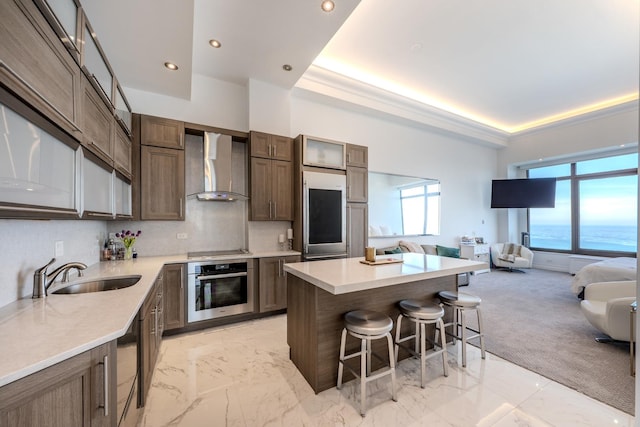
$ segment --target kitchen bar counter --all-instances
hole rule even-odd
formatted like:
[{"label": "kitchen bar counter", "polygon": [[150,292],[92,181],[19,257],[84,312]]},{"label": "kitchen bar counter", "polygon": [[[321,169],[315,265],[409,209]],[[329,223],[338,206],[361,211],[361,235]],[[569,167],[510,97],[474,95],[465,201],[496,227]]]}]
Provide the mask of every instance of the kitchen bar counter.
[{"label": "kitchen bar counter", "polygon": [[[350,310],[369,309],[387,314],[395,321],[399,313],[397,306],[398,301],[411,298],[426,301],[433,301],[440,290],[457,290],[456,274],[488,268],[487,263],[428,255],[406,253],[382,256],[376,259],[396,258],[403,259],[402,263],[369,266],[359,262],[364,258],[354,258],[287,264],[283,267],[287,273],[288,310],[287,315],[287,339],[290,349],[290,358],[317,394],[336,385],[340,339],[344,314]],[[386,354],[386,341],[378,340],[373,344],[373,350],[382,355]],[[355,351],[359,344],[358,340],[352,339],[347,341],[348,352]],[[400,360],[408,355],[401,352]],[[345,380],[353,377],[346,373]],[[408,328],[410,322],[405,322]]]},{"label": "kitchen bar counter", "polygon": [[[117,290],[70,295],[55,295],[50,292],[68,285],[56,283],[49,289],[49,296],[41,299],[21,299],[0,308],[0,387],[124,335],[145,299],[155,280],[165,264],[190,262],[186,254],[170,256],[144,257],[128,261],[110,261],[93,264],[84,271],[84,276],[70,282],[138,274],[142,276],[138,283],[130,287]],[[228,256],[217,256],[215,260],[300,255],[294,251],[274,251]],[[54,268],[62,263],[55,263]]]}]

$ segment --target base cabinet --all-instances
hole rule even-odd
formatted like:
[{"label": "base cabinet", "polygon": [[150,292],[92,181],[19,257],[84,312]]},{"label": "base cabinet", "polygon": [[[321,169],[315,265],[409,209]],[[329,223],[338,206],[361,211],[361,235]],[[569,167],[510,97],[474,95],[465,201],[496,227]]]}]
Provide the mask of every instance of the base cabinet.
[{"label": "base cabinet", "polygon": [[164,289],[163,293],[164,311],[164,331],[181,328],[185,326],[185,264],[169,264],[164,266],[163,273],[163,277]]},{"label": "base cabinet", "polygon": [[144,406],[148,392],[150,388],[152,376],[161,342],[162,334],[164,329],[163,306],[163,272],[158,277],[153,287],[142,306],[140,319],[141,325],[140,362],[140,406]]},{"label": "base cabinet", "polygon": [[42,427],[108,427],[116,426],[116,346],[115,341],[100,346],[71,358],[0,388],[0,426],[23,427],[37,426]]},{"label": "base cabinet", "polygon": [[287,308],[287,293],[286,274],[283,269],[284,263],[300,262],[300,256],[289,256],[287,257],[277,257],[261,258],[259,261],[259,309],[260,313]]}]

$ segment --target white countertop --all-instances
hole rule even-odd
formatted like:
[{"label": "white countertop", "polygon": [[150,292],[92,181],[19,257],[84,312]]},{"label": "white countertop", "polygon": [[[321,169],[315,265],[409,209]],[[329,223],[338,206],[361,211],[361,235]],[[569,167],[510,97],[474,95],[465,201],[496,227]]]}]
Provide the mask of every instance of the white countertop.
[{"label": "white countertop", "polygon": [[378,256],[377,260],[390,258],[403,259],[402,263],[375,265],[367,265],[359,262],[365,258],[352,258],[284,264],[285,271],[335,295],[358,291],[378,288],[398,284],[485,269],[489,266],[485,263],[463,259],[413,253],[402,253],[404,254],[382,255]]},{"label": "white countertop", "polygon": [[[138,283],[130,287],[118,290],[70,295],[57,295],[50,293],[71,283],[52,285],[46,298],[36,299],[22,299],[0,308],[0,386],[2,386],[124,335],[145,299],[156,278],[165,264],[190,262],[186,254],[177,255],[139,258],[128,261],[111,261],[95,263],[84,270],[84,276],[73,281],[78,282],[99,278],[114,277],[138,274],[142,276]],[[217,256],[215,260],[301,255],[294,251],[274,251],[228,256]]]}]

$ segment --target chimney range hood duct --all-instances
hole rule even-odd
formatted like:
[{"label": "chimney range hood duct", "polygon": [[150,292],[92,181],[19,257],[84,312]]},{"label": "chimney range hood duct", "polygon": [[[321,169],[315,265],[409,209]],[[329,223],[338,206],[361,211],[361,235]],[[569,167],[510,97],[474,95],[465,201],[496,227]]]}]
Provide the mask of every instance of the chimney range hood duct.
[{"label": "chimney range hood duct", "polygon": [[246,144],[232,141],[232,137],[228,135],[205,132],[203,149],[204,161],[204,191],[196,194],[197,199],[203,201],[224,201],[247,200],[245,171],[246,167]]}]

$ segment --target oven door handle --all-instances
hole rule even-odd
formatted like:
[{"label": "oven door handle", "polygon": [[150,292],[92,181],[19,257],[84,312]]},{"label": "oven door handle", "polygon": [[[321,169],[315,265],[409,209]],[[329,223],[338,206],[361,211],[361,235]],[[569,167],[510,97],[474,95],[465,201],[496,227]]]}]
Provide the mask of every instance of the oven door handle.
[{"label": "oven door handle", "polygon": [[240,277],[247,276],[247,272],[243,272],[239,273],[220,274],[216,275],[206,275],[196,276],[196,280],[203,280],[218,279],[227,278]]}]

